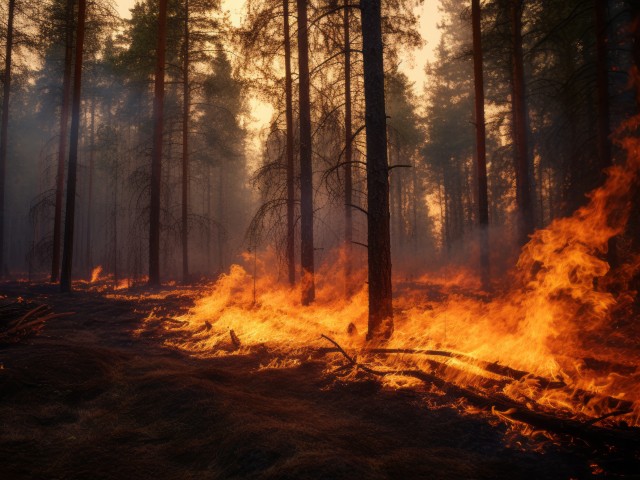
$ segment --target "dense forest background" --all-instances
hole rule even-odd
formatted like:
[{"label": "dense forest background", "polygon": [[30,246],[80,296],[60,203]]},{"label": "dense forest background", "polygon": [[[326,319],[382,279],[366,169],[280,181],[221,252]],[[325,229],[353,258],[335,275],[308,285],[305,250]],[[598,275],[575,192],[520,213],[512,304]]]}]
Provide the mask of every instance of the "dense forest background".
[{"label": "dense forest background", "polygon": [[[428,81],[423,92],[417,91],[400,68],[399,53],[422,44],[411,0],[382,1],[391,225],[393,269],[406,275],[453,262],[478,265],[481,245],[476,134],[474,59],[483,54],[486,129],[487,208],[493,271],[513,262],[525,235],[555,218],[569,214],[586,201],[585,194],[603,181],[603,168],[623,160],[610,132],[639,110],[630,72],[637,72],[639,43],[633,28],[639,8],[635,0],[586,1],[488,0],[481,4],[482,51],[473,46],[471,2],[442,0],[441,41],[434,61],[425,66]],[[299,33],[295,3],[279,0],[248,0],[242,25],[234,28],[217,0],[168,0],[160,220],[160,268],[162,281],[215,278],[244,252],[270,247],[277,255],[283,280],[297,281],[301,275],[292,260],[300,250],[300,164]],[[111,1],[88,1],[80,115],[73,278],[88,278],[98,265],[117,282],[145,282],[147,271],[155,69],[157,56],[158,9],[155,0],[137,2],[128,20],[120,19]],[[10,93],[7,127],[4,220],[4,275],[33,279],[56,279],[59,266],[68,140],[69,90],[74,75],[68,70],[76,43],[77,2],[72,0],[10,1],[0,6],[2,50],[4,98]],[[340,247],[354,272],[366,265],[367,223],[366,149],[362,41],[358,8],[346,8],[338,1],[312,1],[307,4],[313,228],[312,250],[317,265],[332,258]],[[273,105],[273,115],[259,140],[248,135],[252,98]],[[637,249],[637,213],[629,233],[611,244],[610,261]],[[518,50],[523,70],[517,80]],[[9,50],[12,64],[6,69]]]}]

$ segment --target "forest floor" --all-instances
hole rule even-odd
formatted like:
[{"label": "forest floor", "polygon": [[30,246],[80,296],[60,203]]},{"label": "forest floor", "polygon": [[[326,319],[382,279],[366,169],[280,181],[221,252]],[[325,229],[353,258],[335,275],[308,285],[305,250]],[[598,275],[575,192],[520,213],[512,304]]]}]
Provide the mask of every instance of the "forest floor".
[{"label": "forest floor", "polygon": [[0,346],[0,479],[179,479],[230,478],[288,479],[501,479],[640,478],[638,451],[625,458],[589,448],[585,443],[565,441],[540,445],[525,438],[506,441],[507,427],[485,415],[469,415],[454,407],[429,408],[428,393],[383,388],[373,379],[344,382],[326,374],[326,362],[320,357],[291,368],[259,369],[268,352],[200,359],[167,347],[153,330],[140,334],[142,321],[152,309],[180,310],[189,307],[189,300],[178,294],[160,300],[142,295],[130,299],[86,291],[61,295],[53,285],[0,284],[0,295],[49,304],[55,312],[77,312],[73,315],[48,321],[39,334],[14,344]]}]

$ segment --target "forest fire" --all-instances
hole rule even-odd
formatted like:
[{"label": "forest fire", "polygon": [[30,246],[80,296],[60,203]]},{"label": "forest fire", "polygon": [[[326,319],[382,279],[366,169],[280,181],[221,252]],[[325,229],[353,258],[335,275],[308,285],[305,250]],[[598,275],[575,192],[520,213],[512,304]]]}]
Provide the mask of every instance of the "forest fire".
[{"label": "forest fire", "polygon": [[[406,386],[416,382],[404,370],[431,372],[448,382],[493,396],[497,393],[535,410],[591,424],[640,426],[640,373],[636,368],[640,361],[634,338],[625,338],[626,330],[610,326],[624,314],[620,307],[636,292],[624,291],[613,293],[606,290],[609,266],[603,259],[609,239],[624,230],[629,213],[630,199],[640,165],[640,140],[631,137],[622,142],[627,153],[627,162],[609,169],[606,183],[589,195],[589,202],[571,217],[554,220],[547,228],[535,232],[522,251],[515,270],[511,274],[512,286],[490,295],[468,285],[479,284],[473,271],[459,273],[464,285],[456,289],[455,281],[440,284],[429,274],[414,282],[401,284],[399,275],[395,294],[396,326],[392,339],[381,349],[366,343],[367,293],[364,287],[350,298],[344,299],[341,256],[324,264],[317,277],[317,303],[304,307],[299,304],[300,293],[282,284],[273,274],[276,261],[272,252],[263,253],[249,274],[253,256],[245,257],[247,268],[235,264],[187,314],[176,318],[190,334],[186,341],[167,338],[167,343],[204,357],[244,353],[261,346],[277,353],[279,360],[270,362],[270,368],[286,367],[297,364],[299,358],[330,345],[320,335],[327,335],[343,348],[357,353],[366,372],[374,368],[388,386]],[[636,273],[638,264],[620,266],[619,272]],[[510,421],[510,411],[493,411],[502,420]],[[634,130],[635,122],[625,127]]]},{"label": "forest fire", "polygon": [[640,464],[640,3],[636,0],[436,0],[116,0],[107,3],[82,0],[7,0],[0,8],[0,293],[0,466],[3,478],[258,478],[262,479],[589,478],[637,476]]}]

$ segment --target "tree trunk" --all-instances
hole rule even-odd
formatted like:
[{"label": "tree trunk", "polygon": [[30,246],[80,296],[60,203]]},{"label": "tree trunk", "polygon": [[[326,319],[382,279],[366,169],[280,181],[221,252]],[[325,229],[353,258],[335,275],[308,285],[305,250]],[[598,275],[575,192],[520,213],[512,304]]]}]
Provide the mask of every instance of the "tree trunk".
[{"label": "tree trunk", "polygon": [[0,138],[0,278],[4,277],[5,269],[4,245],[5,205],[6,173],[7,153],[8,131],[11,77],[12,61],[13,39],[13,29],[15,6],[15,0],[9,0],[8,22],[7,27],[6,43],[5,64],[2,111]]},{"label": "tree trunk", "polygon": [[472,20],[473,42],[475,101],[476,143],[477,178],[478,184],[478,219],[480,238],[480,264],[482,284],[485,289],[489,288],[490,278],[489,249],[488,227],[489,223],[486,154],[486,133],[484,103],[483,54],[481,36],[481,15],[480,0],[472,0]]},{"label": "tree trunk", "polygon": [[285,63],[285,83],[286,105],[286,175],[287,197],[287,227],[286,254],[288,270],[288,277],[290,285],[294,286],[296,281],[295,268],[295,196],[294,173],[294,158],[293,101],[292,75],[291,68],[291,40],[289,22],[289,0],[283,0]]},{"label": "tree trunk", "polygon": [[[631,87],[635,90],[636,106],[635,115],[640,114],[640,3],[635,0],[629,0],[629,5],[631,13],[632,53],[632,65],[630,69]],[[629,231],[631,238],[633,251],[640,251],[640,193],[637,188],[633,200],[633,209],[631,213],[631,220],[629,223]],[[640,275],[636,275],[633,282],[633,286],[636,290],[640,289]]]},{"label": "tree trunk", "polygon": [[632,73],[633,83],[636,93],[636,104],[638,113],[640,113],[640,4],[635,0],[630,1],[631,6],[633,43],[632,50],[633,65],[631,69]]},{"label": "tree trunk", "polygon": [[[402,168],[397,168],[395,172],[390,177],[390,181],[395,180],[395,185],[390,184],[390,188],[396,199],[392,202],[395,204],[395,221],[396,245],[398,254],[402,255],[404,244],[404,225],[403,223],[404,215],[403,194],[404,180]],[[395,134],[395,165],[400,165],[401,159],[401,139],[398,131],[396,129]]]},{"label": "tree trunk", "polygon": [[[390,203],[390,229],[392,258],[400,258],[402,247],[401,233],[402,213],[401,193],[402,185],[401,168],[396,168],[390,172],[389,177]],[[399,135],[397,130],[391,129],[387,129],[388,142],[387,147],[388,162],[392,165],[400,165],[400,160]]]},{"label": "tree trunk", "polygon": [[381,0],[362,0],[360,4],[363,41],[364,82],[365,96],[365,119],[367,160],[368,244],[369,313],[367,339],[387,339],[393,334],[393,327],[390,236],[389,188],[384,82],[383,49],[381,26]]},{"label": "tree trunk", "polygon": [[64,189],[64,168],[68,137],[68,125],[69,109],[71,94],[71,82],[73,38],[73,20],[75,0],[67,0],[66,23],[66,31],[64,64],[63,83],[62,87],[63,93],[60,118],[60,130],[57,167],[55,201],[53,237],[52,267],[50,280],[53,284],[58,281],[60,270],[61,236],[62,226],[62,208]]},{"label": "tree trunk", "polygon": [[71,284],[73,253],[76,191],[78,149],[82,75],[83,57],[83,49],[85,29],[86,0],[79,0],[77,25],[73,89],[72,110],[68,172],[67,195],[66,200],[65,223],[60,289],[64,292],[71,292]]},{"label": "tree trunk", "polygon": [[189,281],[188,237],[189,184],[189,127],[190,105],[189,66],[189,47],[189,0],[185,0],[184,42],[183,75],[183,121],[182,144],[182,258],[183,282]]},{"label": "tree trunk", "polygon": [[89,163],[89,172],[87,202],[87,220],[86,243],[86,263],[89,269],[93,268],[92,228],[93,222],[92,214],[93,206],[93,181],[95,165],[95,97],[93,97],[91,101],[90,142]]},{"label": "tree trunk", "polygon": [[352,273],[352,259],[353,223],[352,212],[353,196],[352,161],[353,157],[352,140],[352,111],[351,88],[351,53],[350,24],[349,20],[350,14],[350,9],[348,8],[349,0],[345,0],[344,16],[343,20],[345,51],[344,69],[345,81],[345,154],[344,166],[345,176],[344,186],[345,208],[345,223],[344,258],[345,292],[347,297],[350,297],[353,292],[353,286],[351,277]]},{"label": "tree trunk", "polygon": [[417,163],[414,159],[412,162],[412,194],[410,198],[411,199],[412,217],[412,228],[411,233],[414,258],[418,258],[419,252],[418,248],[419,244],[420,235],[418,221],[417,204],[420,200],[418,193],[418,182]]},{"label": "tree trunk", "polygon": [[520,245],[527,243],[529,235],[534,231],[534,224],[533,205],[531,191],[531,185],[530,164],[528,156],[527,125],[527,112],[525,100],[525,91],[523,57],[522,40],[522,0],[510,0],[510,16],[512,39],[512,109],[513,135],[516,169],[516,198],[518,210],[518,231]]},{"label": "tree trunk", "polygon": [[113,235],[113,242],[112,246],[113,252],[113,272],[114,288],[117,288],[119,281],[118,242],[118,208],[119,198],[118,194],[119,176],[119,164],[116,157],[113,168],[114,172],[113,199],[112,221]]},{"label": "tree trunk", "polygon": [[[594,0],[594,18],[596,41],[596,70],[597,92],[597,150],[600,167],[603,171],[612,165],[610,134],[610,116],[608,78],[607,28],[607,0]],[[615,267],[618,263],[617,254],[617,240],[613,236],[608,243],[607,260],[611,267]]]},{"label": "tree trunk", "polygon": [[314,301],[315,297],[314,272],[313,203],[312,141],[311,134],[310,95],[310,83],[308,49],[307,0],[297,0],[298,28],[299,95],[300,135],[300,178],[301,200],[301,256],[302,278],[302,305],[308,305]]},{"label": "tree trunk", "polygon": [[212,168],[210,163],[206,163],[206,168],[206,212],[207,224],[208,226],[206,230],[206,244],[207,266],[207,274],[212,275],[212,231],[212,210],[211,206],[212,198],[211,185],[212,179],[211,170]]},{"label": "tree trunk", "polygon": [[219,168],[218,189],[217,216],[218,222],[218,237],[217,241],[218,255],[218,269],[220,275],[225,271],[225,232],[224,228],[226,224],[224,204],[225,196],[225,168],[221,161]]},{"label": "tree trunk", "polygon": [[159,0],[158,31],[156,53],[156,63],[153,112],[153,140],[151,158],[150,213],[149,244],[149,286],[160,286],[160,211],[161,189],[161,176],[163,141],[164,111],[164,89],[167,15],[167,0]]}]

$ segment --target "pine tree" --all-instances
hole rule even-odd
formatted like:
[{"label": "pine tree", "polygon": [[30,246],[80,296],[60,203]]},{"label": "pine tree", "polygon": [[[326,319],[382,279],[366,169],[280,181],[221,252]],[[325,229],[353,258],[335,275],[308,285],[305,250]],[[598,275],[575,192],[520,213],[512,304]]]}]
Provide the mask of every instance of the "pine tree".
[{"label": "pine tree", "polygon": [[307,0],[297,0],[298,28],[298,50],[299,84],[300,163],[301,229],[302,305],[308,305],[315,300],[314,258],[313,187],[311,121],[310,90],[309,57],[307,14]]},{"label": "pine tree", "polygon": [[475,104],[476,150],[478,193],[478,222],[480,230],[480,258],[482,282],[485,288],[489,288],[489,246],[488,229],[489,223],[486,148],[486,131],[484,105],[483,54],[481,32],[481,15],[480,0],[472,0],[472,22],[473,44]]},{"label": "pine tree", "polygon": [[5,65],[3,83],[3,95],[0,137],[0,278],[4,276],[6,269],[4,257],[5,243],[5,206],[6,174],[9,115],[11,87],[13,42],[14,28],[15,0],[9,0],[5,56]]},{"label": "pine tree", "polygon": [[363,41],[364,83],[366,112],[365,116],[367,152],[368,271],[369,289],[368,340],[389,339],[393,332],[390,235],[389,189],[384,81],[383,50],[381,19],[381,2],[377,0],[365,0],[360,3]]},{"label": "pine tree", "polygon": [[159,0],[159,8],[156,55],[157,55],[155,77],[153,118],[154,122],[152,151],[151,158],[151,186],[149,236],[149,285],[154,286],[160,286],[160,200],[162,179],[161,174],[163,143],[164,115],[165,80],[165,63],[167,28],[167,0]]},{"label": "pine tree", "polygon": [[78,150],[80,115],[84,39],[85,35],[86,0],[78,0],[78,14],[76,30],[75,55],[72,98],[70,144],[68,168],[67,196],[66,200],[64,241],[60,284],[62,292],[71,292],[73,254],[74,250],[75,215]]}]

